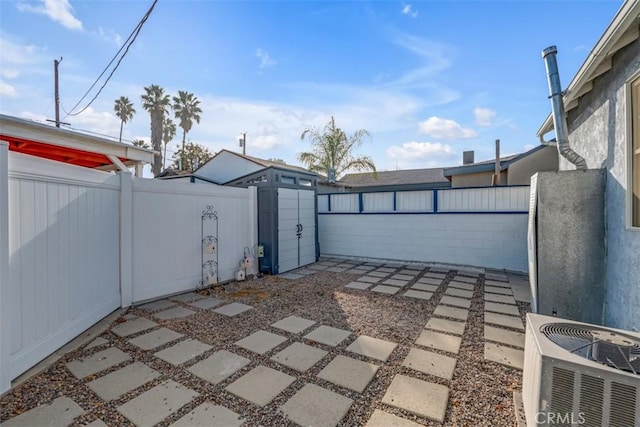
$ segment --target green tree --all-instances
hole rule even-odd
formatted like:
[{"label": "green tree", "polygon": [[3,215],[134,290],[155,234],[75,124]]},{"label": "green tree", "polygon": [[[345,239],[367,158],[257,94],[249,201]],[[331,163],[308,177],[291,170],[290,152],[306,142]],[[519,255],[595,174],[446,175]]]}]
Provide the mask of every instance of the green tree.
[{"label": "green tree", "polygon": [[214,154],[205,147],[196,143],[189,142],[185,144],[184,148],[179,149],[173,156],[173,168],[178,169],[180,165],[180,161],[182,160],[183,170],[188,170],[192,171],[201,166],[213,157]]},{"label": "green tree", "polygon": [[184,91],[178,91],[178,96],[173,96],[173,107],[175,118],[179,120],[179,126],[183,129],[182,147],[181,151],[186,153],[185,145],[186,141],[186,135],[191,129],[194,121],[198,123],[200,122],[200,114],[203,112],[199,106],[200,102],[192,93]]},{"label": "green tree", "polygon": [[132,141],[132,144],[137,147],[146,149],[150,149],[151,148],[144,140],[140,139],[137,139]]},{"label": "green tree", "polygon": [[167,146],[172,140],[176,135],[176,124],[168,117],[163,118],[163,136],[162,138],[164,143],[163,164],[163,169],[165,166],[166,158],[166,154]]},{"label": "green tree", "polygon": [[157,85],[151,85],[144,88],[145,92],[141,97],[143,102],[143,108],[149,112],[151,120],[151,145],[156,152],[154,155],[154,161],[152,167],[152,172],[155,178],[161,172],[163,164],[163,160],[161,147],[162,143],[162,132],[163,119],[168,110],[171,101],[169,95],[165,94],[163,88]]},{"label": "green tree", "polygon": [[329,177],[329,170],[334,169],[336,178],[340,177],[349,170],[364,171],[372,170],[375,175],[376,169],[373,161],[369,156],[354,157],[352,151],[362,144],[364,138],[369,136],[369,132],[364,129],[357,130],[354,134],[349,136],[341,129],[336,127],[333,115],[330,120],[322,129],[314,128],[307,128],[301,135],[302,140],[308,139],[312,146],[312,151],[298,153],[298,159],[306,165],[309,170]]},{"label": "green tree", "polygon": [[122,140],[123,125],[130,120],[131,120],[136,112],[132,103],[127,97],[121,96],[120,98],[115,100],[114,109],[117,117],[120,118],[121,122],[119,141],[121,144]]}]

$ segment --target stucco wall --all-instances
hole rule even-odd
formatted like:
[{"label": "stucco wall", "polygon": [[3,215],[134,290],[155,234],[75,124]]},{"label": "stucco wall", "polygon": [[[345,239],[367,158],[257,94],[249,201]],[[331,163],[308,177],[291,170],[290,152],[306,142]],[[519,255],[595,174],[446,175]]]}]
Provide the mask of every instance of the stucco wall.
[{"label": "stucco wall", "polygon": [[[470,187],[483,187],[492,185],[491,179],[493,175],[493,169],[492,171],[486,172],[475,173],[460,175],[456,175],[452,176],[451,185],[452,188]],[[507,175],[507,171],[501,171],[501,185],[506,185],[508,181]],[[529,185],[528,181],[526,184]]]},{"label": "stucco wall", "polygon": [[558,152],[556,147],[552,146],[547,146],[511,164],[508,170],[508,185],[529,185],[531,176],[537,172],[548,171],[558,171]]},{"label": "stucco wall", "polygon": [[[580,106],[568,113],[569,140],[575,151],[585,158],[589,168],[605,168],[607,172],[605,192],[605,201],[607,232],[607,258],[605,323],[610,326],[640,332],[640,230],[626,228],[626,194],[628,183],[626,168],[628,149],[626,115],[625,83],[640,67],[640,41],[637,40],[616,53],[613,58],[613,68],[595,80],[593,90],[585,95],[580,101]],[[560,170],[576,169],[561,156],[560,161]]]}]

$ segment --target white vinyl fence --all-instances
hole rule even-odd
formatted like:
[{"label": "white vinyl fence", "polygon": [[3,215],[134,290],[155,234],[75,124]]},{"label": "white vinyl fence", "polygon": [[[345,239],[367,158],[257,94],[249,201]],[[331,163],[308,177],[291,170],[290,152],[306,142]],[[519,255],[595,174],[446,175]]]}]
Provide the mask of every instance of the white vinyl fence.
[{"label": "white vinyl fence", "polygon": [[368,193],[343,193],[318,196],[320,252],[324,255],[335,255],[431,262],[488,267],[520,271],[527,271],[527,242],[526,238],[529,190],[528,186],[513,187],[501,187]]},{"label": "white vinyl fence", "polygon": [[201,213],[209,204],[217,211],[219,220],[218,251],[218,277],[220,281],[231,279],[246,248],[257,243],[256,188],[244,189],[132,178],[130,173],[114,174],[64,164],[8,151],[7,144],[0,141],[0,393],[9,389],[12,380],[114,310],[138,302],[196,288],[201,280]]}]

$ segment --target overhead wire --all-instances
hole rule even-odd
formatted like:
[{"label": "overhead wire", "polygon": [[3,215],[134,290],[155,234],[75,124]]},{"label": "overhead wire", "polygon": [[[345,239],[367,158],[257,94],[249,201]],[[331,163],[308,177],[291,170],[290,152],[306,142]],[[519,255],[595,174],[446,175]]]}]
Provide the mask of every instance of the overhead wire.
[{"label": "overhead wire", "polygon": [[[154,0],[152,5],[142,18],[128,37],[123,45],[116,53],[91,86],[69,112],[68,112],[63,108],[66,114],[65,119],[69,116],[77,116],[86,110],[97,98],[105,87],[120,65],[122,61],[127,54],[130,48],[135,41],[145,23],[152,12],[158,0]],[[119,59],[103,84],[95,95],[84,108],[77,112],[74,111],[93,89],[116,59],[117,57]],[[118,57],[122,51],[122,56]]]}]

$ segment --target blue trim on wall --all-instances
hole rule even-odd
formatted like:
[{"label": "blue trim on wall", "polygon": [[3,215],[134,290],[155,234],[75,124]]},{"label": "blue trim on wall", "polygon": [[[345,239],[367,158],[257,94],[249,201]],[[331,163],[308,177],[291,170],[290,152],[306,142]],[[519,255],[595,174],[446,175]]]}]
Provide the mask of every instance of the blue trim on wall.
[{"label": "blue trim on wall", "polygon": [[469,189],[501,188],[510,188],[525,187],[529,187],[529,185],[524,184],[522,185],[514,185],[492,186],[466,187],[444,188],[438,188],[418,190],[389,190],[385,191],[381,190],[374,191],[354,192],[356,191],[342,192],[321,193],[317,194],[320,196],[337,194],[341,195],[350,194],[373,193],[388,193],[404,191],[408,192],[429,191],[451,191]]},{"label": "blue trim on wall", "polygon": [[328,210],[330,213],[331,209],[331,194],[329,194],[327,195],[328,203]]},{"label": "blue trim on wall", "polygon": [[394,191],[393,194],[393,210],[394,212],[397,211],[397,191]]},{"label": "blue trim on wall", "polygon": [[432,195],[433,197],[433,209],[434,213],[437,213],[438,211],[438,191],[436,190],[434,190]]},{"label": "blue trim on wall", "polygon": [[363,193],[358,193],[358,197],[359,211],[361,213],[363,213]]},{"label": "blue trim on wall", "polygon": [[318,212],[319,215],[397,215],[395,214],[404,215],[450,215],[448,214],[457,215],[478,214],[482,215],[491,214],[506,215],[511,214],[524,215],[524,214],[528,215],[529,211],[464,211],[456,212],[440,211],[436,212],[424,211],[386,211],[384,212]]}]

